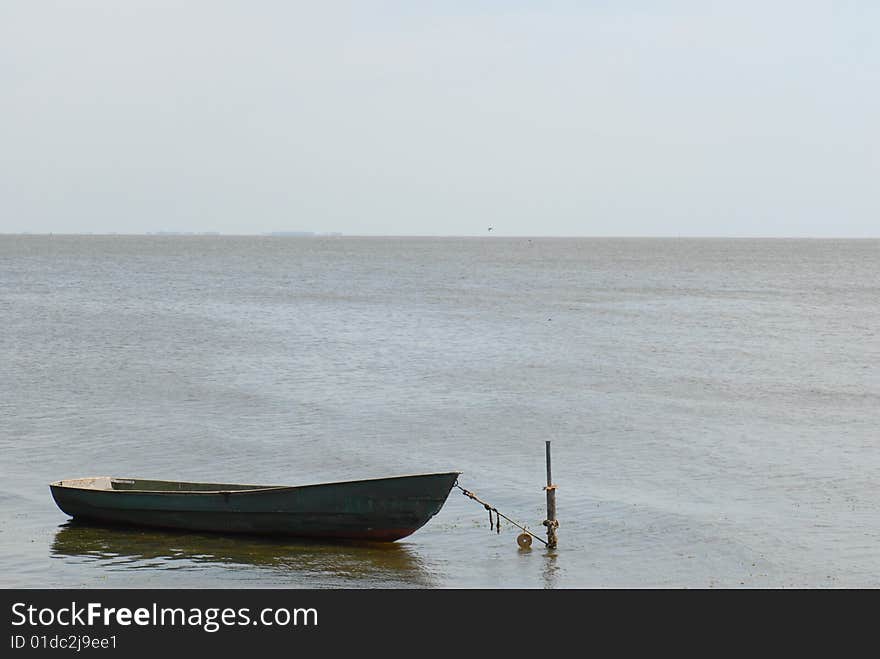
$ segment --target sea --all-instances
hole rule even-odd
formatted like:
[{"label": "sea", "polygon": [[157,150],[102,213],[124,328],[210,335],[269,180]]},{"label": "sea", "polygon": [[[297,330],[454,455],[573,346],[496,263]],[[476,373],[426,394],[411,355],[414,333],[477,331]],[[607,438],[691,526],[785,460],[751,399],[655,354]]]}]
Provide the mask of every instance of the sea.
[{"label": "sea", "polygon": [[[638,238],[0,235],[0,588],[419,588],[423,589],[740,588],[877,588],[880,580],[880,240]],[[454,489],[438,514],[411,536],[391,544],[341,544],[84,525],[71,522],[50,497],[50,481],[100,475],[173,480],[296,485],[439,471],[460,471],[459,484],[519,524],[545,537],[545,442],[550,441],[557,504],[559,547],[519,548],[517,527],[504,519],[492,529],[485,508]]]}]

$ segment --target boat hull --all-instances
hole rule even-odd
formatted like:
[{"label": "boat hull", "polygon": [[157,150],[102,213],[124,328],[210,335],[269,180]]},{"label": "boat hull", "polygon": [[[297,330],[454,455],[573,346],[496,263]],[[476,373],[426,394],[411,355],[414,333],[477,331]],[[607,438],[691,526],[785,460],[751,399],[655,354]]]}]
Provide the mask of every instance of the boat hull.
[{"label": "boat hull", "polygon": [[292,487],[182,483],[125,479],[109,479],[113,489],[75,486],[85,480],[56,482],[50,485],[52,496],[60,509],[74,519],[137,526],[159,527],[211,532],[293,536],[315,538],[392,541],[408,536],[428,522],[442,507],[458,476],[458,472],[451,472]]}]

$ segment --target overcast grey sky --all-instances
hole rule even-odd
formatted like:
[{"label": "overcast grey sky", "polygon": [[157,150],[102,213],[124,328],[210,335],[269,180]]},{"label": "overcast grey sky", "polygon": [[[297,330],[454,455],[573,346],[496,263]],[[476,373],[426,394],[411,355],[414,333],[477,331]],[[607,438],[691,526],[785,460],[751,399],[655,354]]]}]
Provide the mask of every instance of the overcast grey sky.
[{"label": "overcast grey sky", "polygon": [[252,233],[286,230],[333,231],[362,235],[488,235],[513,235],[880,236],[880,37],[880,3],[752,0],[651,2],[482,0],[322,2],[110,0],[78,1],[0,0],[0,232],[146,232],[164,230]]}]

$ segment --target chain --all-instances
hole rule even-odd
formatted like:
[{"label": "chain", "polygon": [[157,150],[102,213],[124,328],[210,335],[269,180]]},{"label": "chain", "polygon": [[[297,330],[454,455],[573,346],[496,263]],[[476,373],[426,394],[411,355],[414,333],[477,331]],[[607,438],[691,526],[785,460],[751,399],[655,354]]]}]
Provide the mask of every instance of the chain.
[{"label": "chain", "polygon": [[[548,545],[548,542],[537,536],[525,527],[501,513],[494,507],[478,498],[474,493],[460,486],[456,480],[455,487],[462,491],[465,496],[484,506],[485,510],[487,510],[489,514],[490,529],[494,529],[498,533],[500,533],[500,519],[503,518],[529,535],[543,543],[544,545]],[[493,513],[495,513],[495,518],[493,522]]]}]

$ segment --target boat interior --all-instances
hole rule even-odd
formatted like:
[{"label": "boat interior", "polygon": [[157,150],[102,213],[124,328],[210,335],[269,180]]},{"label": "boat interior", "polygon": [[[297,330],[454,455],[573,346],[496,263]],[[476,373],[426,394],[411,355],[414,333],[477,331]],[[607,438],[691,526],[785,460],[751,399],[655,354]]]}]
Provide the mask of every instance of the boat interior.
[{"label": "boat interior", "polygon": [[105,476],[63,480],[52,483],[52,486],[111,491],[191,491],[202,492],[265,489],[281,486],[235,484],[199,483],[108,477]]}]

